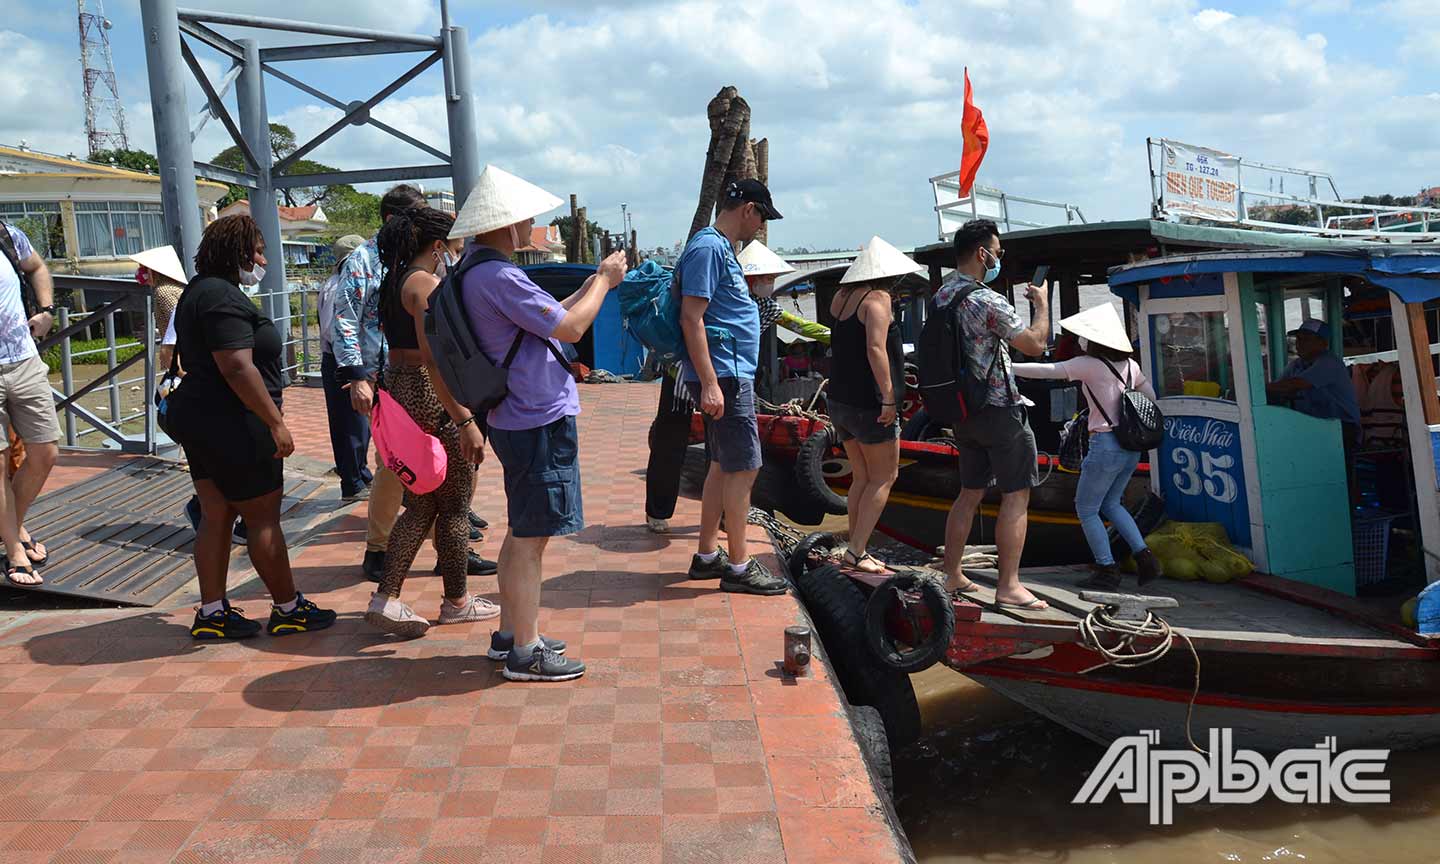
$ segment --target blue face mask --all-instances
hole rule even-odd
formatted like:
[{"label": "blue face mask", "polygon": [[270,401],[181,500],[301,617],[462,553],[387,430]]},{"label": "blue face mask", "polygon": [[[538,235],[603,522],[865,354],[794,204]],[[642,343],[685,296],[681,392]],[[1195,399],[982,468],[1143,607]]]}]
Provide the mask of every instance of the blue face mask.
[{"label": "blue face mask", "polygon": [[995,258],[992,253],[982,247],[982,251],[988,256],[994,259],[993,265],[987,268],[981,280],[984,283],[989,283],[998,277],[1001,269],[1001,262],[999,258]]}]

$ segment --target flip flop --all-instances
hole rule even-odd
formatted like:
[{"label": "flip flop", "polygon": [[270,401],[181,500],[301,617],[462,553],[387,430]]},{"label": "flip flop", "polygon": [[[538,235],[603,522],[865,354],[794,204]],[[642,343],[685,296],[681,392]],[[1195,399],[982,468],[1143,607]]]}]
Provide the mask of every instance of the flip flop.
[{"label": "flip flop", "polygon": [[[17,587],[26,588],[35,588],[44,585],[43,579],[38,578],[33,567],[29,566],[11,566],[6,569],[6,580]],[[22,582],[15,579],[14,574],[23,573],[38,579],[36,581],[32,582]]]},{"label": "flip flop", "polygon": [[953,597],[957,597],[961,595],[967,595],[977,593],[980,589],[979,584],[967,578],[965,586],[951,589],[948,589],[948,593]]},{"label": "flip flop", "polygon": [[1049,608],[1048,602],[1037,597],[1026,603],[1011,603],[997,600],[995,606],[1000,609],[1009,609],[1025,611],[1040,611]]},{"label": "flip flop", "polygon": [[37,554],[36,550],[38,543],[32,539],[29,541],[22,541],[21,545],[25,550],[28,558],[32,565],[39,567],[47,564],[50,556],[48,548],[43,556]]}]

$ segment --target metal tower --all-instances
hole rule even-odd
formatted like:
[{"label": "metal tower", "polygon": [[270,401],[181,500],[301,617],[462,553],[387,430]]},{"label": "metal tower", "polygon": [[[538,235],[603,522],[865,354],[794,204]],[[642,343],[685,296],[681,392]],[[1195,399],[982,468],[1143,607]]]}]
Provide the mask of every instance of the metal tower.
[{"label": "metal tower", "polygon": [[[103,0],[78,0],[78,20],[81,52],[86,132],[90,155],[102,150],[129,149],[122,104],[119,97],[108,34],[113,24],[105,15]],[[87,5],[94,10],[88,12]]]}]

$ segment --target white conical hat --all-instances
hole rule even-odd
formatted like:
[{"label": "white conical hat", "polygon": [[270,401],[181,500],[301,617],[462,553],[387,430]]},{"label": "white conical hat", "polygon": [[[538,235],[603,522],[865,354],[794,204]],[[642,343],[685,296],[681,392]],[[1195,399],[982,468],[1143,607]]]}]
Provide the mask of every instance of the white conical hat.
[{"label": "white conical hat", "polygon": [[561,199],[526,181],[492,165],[487,165],[456,218],[448,239],[468,238],[519,223],[557,208],[563,203]]},{"label": "white conical hat", "polygon": [[179,257],[171,245],[165,245],[150,249],[128,256],[133,261],[182,285],[188,283],[189,279]]},{"label": "white conical hat", "polygon": [[1120,317],[1114,306],[1107,302],[1063,319],[1059,322],[1061,327],[1077,336],[1113,349],[1126,352],[1133,351],[1133,347]]},{"label": "white conical hat", "polygon": [[757,241],[751,241],[737,257],[745,277],[778,275],[793,272],[794,268],[787,263],[765,245]]},{"label": "white conical hat", "polygon": [[923,267],[915,262],[895,247],[877,236],[873,236],[839,281],[842,284],[897,277],[922,271]]}]

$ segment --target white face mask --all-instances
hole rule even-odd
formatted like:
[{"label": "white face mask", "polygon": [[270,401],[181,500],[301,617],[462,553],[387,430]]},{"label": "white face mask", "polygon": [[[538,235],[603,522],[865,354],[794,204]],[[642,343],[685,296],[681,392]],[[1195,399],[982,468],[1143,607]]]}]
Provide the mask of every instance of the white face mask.
[{"label": "white face mask", "polygon": [[240,284],[248,287],[258,285],[263,279],[266,271],[262,265],[254,264],[252,270],[242,270],[239,275]]},{"label": "white face mask", "polygon": [[436,267],[434,272],[437,278],[443,280],[448,272],[454,265],[455,261],[448,249],[442,251],[437,251],[433,253],[436,261]]}]

